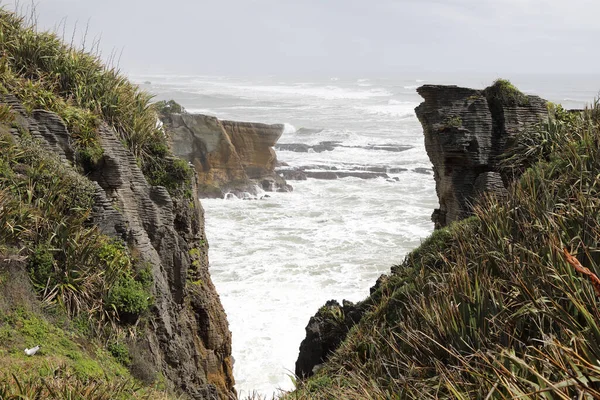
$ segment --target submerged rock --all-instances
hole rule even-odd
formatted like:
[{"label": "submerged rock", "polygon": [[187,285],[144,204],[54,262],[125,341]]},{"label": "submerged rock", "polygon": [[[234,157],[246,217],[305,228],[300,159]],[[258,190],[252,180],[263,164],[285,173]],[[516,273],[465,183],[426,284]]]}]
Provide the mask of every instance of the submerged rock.
[{"label": "submerged rock", "polygon": [[431,175],[433,171],[433,170],[429,168],[424,168],[421,167],[413,169],[414,172],[417,173],[428,175]]},{"label": "submerged rock", "polygon": [[358,148],[368,150],[377,150],[395,152],[399,152],[409,150],[413,146],[405,145],[388,144],[357,146],[350,146],[342,144],[340,141],[322,141],[315,145],[311,145],[300,143],[286,143],[278,144],[274,147],[278,150],[297,152],[313,152],[320,153],[326,151],[332,151],[336,148]]},{"label": "submerged rock", "polygon": [[546,101],[536,96],[530,96],[520,93],[506,81],[497,81],[494,85],[484,90],[478,90],[454,86],[426,85],[416,90],[426,100],[415,109],[424,131],[426,151],[433,165],[434,176],[440,208],[434,211],[432,218],[436,228],[441,228],[452,222],[466,217],[470,214],[478,192],[490,190],[502,195],[506,184],[499,173],[499,158],[511,144],[511,139],[526,129],[548,118]]}]

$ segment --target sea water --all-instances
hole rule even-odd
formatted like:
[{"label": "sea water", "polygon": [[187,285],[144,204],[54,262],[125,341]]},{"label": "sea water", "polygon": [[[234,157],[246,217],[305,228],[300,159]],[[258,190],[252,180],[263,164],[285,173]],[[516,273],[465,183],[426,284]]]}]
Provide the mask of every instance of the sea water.
[{"label": "sea water", "polygon": [[[491,83],[493,77],[411,77],[390,79],[350,78],[240,78],[186,75],[147,74],[132,77],[145,89],[157,95],[158,99],[175,99],[190,112],[213,115],[223,119],[269,123],[285,123],[285,131],[278,143],[317,144],[322,141],[338,141],[342,146],[331,151],[300,153],[278,150],[278,159],[294,167],[310,166],[314,169],[365,169],[378,167],[401,172],[389,173],[390,178],[289,181],[295,190],[290,193],[272,193],[260,200],[246,201],[229,195],[227,200],[202,200],[205,212],[211,274],[227,314],[233,337],[234,375],[241,398],[253,391],[268,395],[291,388],[295,362],[308,319],[329,299],[357,301],[364,299],[379,276],[398,263],[432,231],[431,213],[438,205],[430,162],[425,152],[421,127],[413,110],[422,100],[415,89],[424,83],[449,83],[483,87]],[[593,99],[600,87],[597,77],[536,77],[521,77],[514,82],[521,88],[572,108],[580,108]],[[408,150],[399,152],[371,149],[372,145],[409,146]]]}]

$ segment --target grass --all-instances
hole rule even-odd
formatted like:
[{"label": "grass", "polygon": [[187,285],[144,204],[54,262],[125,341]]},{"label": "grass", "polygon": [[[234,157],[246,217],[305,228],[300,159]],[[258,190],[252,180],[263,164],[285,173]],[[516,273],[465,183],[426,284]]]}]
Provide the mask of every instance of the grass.
[{"label": "grass", "polygon": [[[298,385],[296,391],[285,396],[290,399],[439,399],[512,399],[516,398],[581,399],[600,398],[600,298],[594,285],[600,273],[600,149],[600,105],[596,103],[582,114],[566,119],[559,116],[518,138],[520,150],[506,156],[505,168],[523,168],[523,176],[511,186],[509,202],[489,196],[475,208],[475,216],[436,232],[398,266],[370,298],[371,308],[323,368],[312,378]],[[564,248],[579,263],[567,258]]]},{"label": "grass", "polygon": [[[193,171],[187,163],[173,156],[158,122],[156,109],[150,102],[152,97],[127,80],[116,68],[104,66],[98,56],[62,43],[54,33],[41,32],[18,16],[0,7],[0,103],[6,102],[6,95],[15,96],[31,116],[39,109],[55,112],[66,125],[76,154],[72,164],[61,160],[34,139],[22,116],[5,103],[0,106],[0,398],[57,398],[88,399],[173,398],[163,389],[169,384],[147,357],[147,350],[140,349],[139,331],[143,331],[153,299],[151,291],[153,285],[152,266],[144,263],[126,243],[103,234],[91,222],[96,187],[84,176],[102,165],[103,153],[100,131],[111,128],[135,157],[149,184],[166,187],[176,206],[194,208],[192,188]],[[33,357],[26,357],[22,349],[42,343],[42,349]]]},{"label": "grass", "polygon": [[[52,313],[44,312],[43,304],[33,296],[32,289],[22,265],[24,261],[8,262],[4,261],[0,267],[0,356],[0,399],[38,399],[43,398],[66,399],[139,399],[170,398],[169,393],[155,385],[143,385],[133,377],[123,363],[124,351],[118,346],[109,346],[117,355],[105,350],[102,340],[90,337],[85,324],[79,324],[69,318],[58,310]],[[23,349],[41,345],[40,350],[33,356],[26,356]]]},{"label": "grass", "polygon": [[528,97],[512,84],[509,80],[501,79],[497,79],[491,86],[485,89],[484,93],[488,101],[498,102],[504,106],[525,106],[529,104],[529,100]]},{"label": "grass", "polygon": [[159,183],[163,184],[176,195],[180,195],[181,187],[189,184],[190,169],[185,163],[173,168],[174,161],[165,161],[165,157],[170,155],[164,134],[158,125],[156,109],[151,105],[152,96],[131,83],[115,68],[106,68],[97,56],[65,44],[53,33],[37,31],[35,27],[27,24],[23,18],[0,8],[0,52],[3,56],[0,61],[0,93],[11,93],[17,96],[29,111],[39,108],[56,112],[65,122],[73,138],[81,164],[87,168],[94,167],[103,154],[98,135],[98,126],[104,122],[112,126],[132,153],[137,157],[144,172],[151,180],[157,181],[157,168],[162,172]]},{"label": "grass", "polygon": [[[115,323],[119,318],[120,313],[139,314],[145,311],[149,294],[140,282],[135,281],[136,273],[134,263],[126,247],[120,242],[104,235],[87,222],[93,203],[94,186],[89,181],[65,165],[57,158],[44,150],[30,138],[15,139],[9,134],[0,135],[0,231],[3,246],[19,249],[17,253],[27,258],[29,274],[35,288],[47,307],[60,306],[73,318],[83,313],[100,324]],[[134,290],[118,291],[124,281]],[[131,301],[137,301],[135,309],[131,309]]]}]

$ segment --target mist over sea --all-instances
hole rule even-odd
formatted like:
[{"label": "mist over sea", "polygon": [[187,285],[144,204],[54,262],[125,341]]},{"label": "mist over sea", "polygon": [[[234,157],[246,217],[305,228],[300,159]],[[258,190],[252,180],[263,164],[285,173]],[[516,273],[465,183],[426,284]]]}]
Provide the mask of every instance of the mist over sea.
[{"label": "mist over sea", "polygon": [[[322,141],[338,141],[345,146],[319,153],[277,152],[279,160],[294,167],[311,166],[315,169],[366,169],[377,166],[392,172],[390,178],[288,181],[294,188],[293,193],[267,193],[270,197],[255,201],[231,200],[202,200],[205,213],[211,274],[225,308],[233,335],[234,372],[238,391],[242,396],[254,390],[264,394],[291,388],[295,361],[308,319],[329,299],[358,301],[365,298],[378,277],[412,250],[434,229],[429,217],[437,204],[433,175],[427,172],[431,165],[425,152],[421,127],[413,110],[422,101],[414,89],[425,83],[447,83],[482,88],[492,83],[494,76],[408,76],[395,79],[353,78],[240,78],[185,75],[147,74],[132,76],[133,80],[162,100],[175,99],[190,112],[213,115],[223,119],[269,123],[285,123],[285,131],[279,143],[317,144]],[[600,79],[596,76],[522,76],[511,79],[521,90],[573,108],[582,108],[598,94]],[[369,149],[374,145],[410,146],[409,150],[398,152]]]}]

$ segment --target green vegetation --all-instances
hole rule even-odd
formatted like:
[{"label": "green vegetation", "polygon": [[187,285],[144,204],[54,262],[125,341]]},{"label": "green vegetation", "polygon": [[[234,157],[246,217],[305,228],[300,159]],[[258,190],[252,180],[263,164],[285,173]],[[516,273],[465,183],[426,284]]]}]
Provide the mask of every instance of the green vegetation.
[{"label": "green vegetation", "polygon": [[[22,266],[23,261],[13,255],[0,263],[0,357],[0,399],[125,399],[168,398],[166,392],[149,386],[144,387],[135,380],[125,366],[127,359],[126,348],[108,345],[110,353],[104,350],[102,341],[90,337],[79,329],[86,325],[70,319],[58,309],[55,313],[42,312],[44,304],[37,300],[27,277],[27,272]],[[41,344],[40,351],[34,356],[27,356],[23,351],[25,347],[30,348]]]},{"label": "green vegetation", "polygon": [[[103,162],[102,131],[113,128],[124,145],[132,152],[150,184],[165,186],[176,202],[189,203],[193,170],[183,161],[172,156],[163,133],[157,124],[157,113],[150,103],[151,96],[141,91],[114,68],[106,68],[96,56],[72,48],[62,43],[54,34],[38,32],[17,16],[0,8],[0,136],[0,344],[0,399],[25,398],[89,399],[170,398],[164,380],[144,356],[148,350],[132,351],[138,345],[136,339],[147,323],[148,309],[153,304],[152,289],[153,283],[152,266],[138,258],[126,243],[101,233],[91,222],[96,186],[81,173],[93,173]],[[29,114],[36,118],[40,110],[53,111],[63,120],[69,131],[75,151],[75,167],[66,163],[35,140],[19,111],[10,96],[15,96]],[[43,346],[36,356],[27,357],[22,350],[38,344]]]},{"label": "green vegetation", "polygon": [[154,109],[161,115],[165,115],[173,113],[179,113],[177,114],[185,113],[185,108],[178,103],[173,100],[166,101],[162,100],[164,101],[159,101],[153,104]]},{"label": "green vegetation", "polygon": [[[519,149],[508,155],[504,163],[506,169],[522,169],[524,173],[511,189],[509,201],[488,197],[475,208],[475,216],[436,232],[398,266],[370,298],[371,308],[322,370],[306,382],[300,382],[296,391],[284,398],[297,399],[392,399],[401,398],[512,399],[516,398],[579,399],[600,398],[600,287],[594,288],[594,280],[600,273],[600,104],[596,103],[584,112],[557,117],[518,138]],[[576,256],[576,261],[567,262],[563,249]],[[590,271],[575,268],[578,262]]]},{"label": "green vegetation", "polygon": [[[47,306],[61,306],[72,317],[84,313],[101,324],[118,320],[118,313],[122,311],[139,314],[148,307],[149,292],[141,283],[127,284],[135,297],[118,301],[111,290],[115,287],[123,288],[123,282],[135,275],[133,263],[126,247],[120,242],[99,233],[97,229],[86,222],[92,206],[94,189],[90,182],[69,168],[30,139],[26,138],[14,140],[9,134],[0,135],[0,232],[3,246],[16,249],[28,259],[27,265],[30,277],[39,294]],[[135,307],[127,302],[135,301]]]},{"label": "green vegetation", "polygon": [[458,128],[462,126],[462,120],[460,116],[456,116],[449,118],[445,121],[444,126],[445,124],[445,128]]},{"label": "green vegetation", "polygon": [[501,79],[497,79],[490,87],[486,88],[484,92],[489,101],[497,101],[506,106],[519,106],[528,105],[529,101],[528,97],[512,84],[509,80]]},{"label": "green vegetation", "polygon": [[122,276],[111,289],[108,296],[108,305],[117,311],[121,317],[125,315],[131,316],[135,318],[147,309],[149,305],[149,297],[147,292],[141,283],[136,281],[131,276]]},{"label": "green vegetation", "polygon": [[150,103],[152,96],[131,83],[114,68],[106,68],[97,56],[73,48],[61,42],[55,34],[36,31],[35,27],[26,25],[23,18],[0,8],[0,52],[4,55],[0,61],[0,95],[9,93],[17,96],[29,112],[37,108],[56,112],[65,122],[73,138],[80,164],[87,169],[93,169],[102,156],[98,128],[103,121],[113,127],[127,146],[139,160],[142,169],[151,181],[164,185],[172,193],[180,195],[189,182],[188,177],[193,172],[185,163],[173,167],[174,161],[165,162],[164,158],[169,153],[164,133],[158,126],[157,113]]}]

